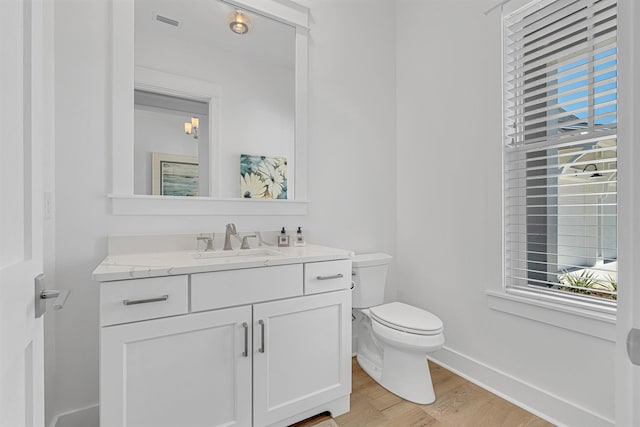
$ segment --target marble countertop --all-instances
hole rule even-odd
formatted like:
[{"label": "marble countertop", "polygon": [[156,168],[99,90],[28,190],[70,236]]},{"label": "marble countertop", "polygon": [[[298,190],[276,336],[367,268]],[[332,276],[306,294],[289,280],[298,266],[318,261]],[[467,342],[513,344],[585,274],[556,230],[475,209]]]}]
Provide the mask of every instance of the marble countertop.
[{"label": "marble countertop", "polygon": [[264,247],[247,250],[237,250],[225,252],[220,250],[209,252],[181,251],[153,252],[112,255],[108,256],[97,266],[92,275],[92,279],[99,282],[186,274],[259,267],[347,259],[354,255],[352,251],[308,244],[301,247]]}]

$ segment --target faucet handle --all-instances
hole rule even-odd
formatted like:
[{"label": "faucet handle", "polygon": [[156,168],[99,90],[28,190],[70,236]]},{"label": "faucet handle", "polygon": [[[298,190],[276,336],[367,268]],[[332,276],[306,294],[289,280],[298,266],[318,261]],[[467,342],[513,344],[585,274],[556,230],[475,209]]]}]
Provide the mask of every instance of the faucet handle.
[{"label": "faucet handle", "polygon": [[241,248],[239,249],[251,249],[248,243],[247,239],[250,238],[257,238],[257,235],[255,234],[251,234],[243,236],[242,241]]},{"label": "faucet handle", "polygon": [[211,236],[200,236],[196,237],[197,241],[204,241],[206,242],[206,246],[205,251],[213,251],[214,249],[213,243],[215,235],[215,233],[211,233]]}]

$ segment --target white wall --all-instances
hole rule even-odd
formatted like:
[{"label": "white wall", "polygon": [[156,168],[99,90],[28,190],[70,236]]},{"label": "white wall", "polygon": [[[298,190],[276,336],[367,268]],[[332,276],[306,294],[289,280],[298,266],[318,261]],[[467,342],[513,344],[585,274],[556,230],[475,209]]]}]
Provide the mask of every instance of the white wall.
[{"label": "white wall", "polygon": [[[377,251],[395,252],[396,215],[394,207],[396,198],[395,107],[395,2],[391,0],[305,0],[299,2],[311,8],[309,92],[310,96],[310,145],[309,149],[311,209],[309,217],[313,224],[313,233],[321,243],[350,248],[358,252]],[[395,291],[391,285],[390,299]]]},{"label": "white wall", "polygon": [[488,309],[486,289],[501,289],[501,190],[500,23],[497,11],[486,17],[481,13],[497,2],[470,0],[398,0],[397,19],[397,216],[398,230],[396,270],[399,278],[398,299],[426,308],[441,317],[445,326],[446,348],[433,356],[439,361],[560,423],[575,426],[608,425],[614,417],[614,343]]},{"label": "white wall", "polygon": [[[186,217],[159,216],[147,217],[111,216],[107,195],[111,186],[110,127],[109,0],[60,0],[55,3],[56,105],[55,189],[56,193],[55,248],[56,284],[73,290],[64,310],[55,312],[55,353],[46,356],[55,358],[53,393],[48,396],[54,415],[95,405],[98,401],[98,285],[91,281],[91,272],[106,254],[106,236],[110,234],[154,234],[223,231],[227,222],[235,221],[240,231],[277,230],[283,225],[292,230],[300,224],[311,242],[362,251],[382,249],[393,253],[395,237],[395,100],[393,1],[389,0],[304,0],[312,10],[310,53],[310,126],[309,191],[311,202],[309,215],[301,217],[248,216],[234,217],[212,216]],[[355,21],[350,17],[360,14],[365,7],[369,9],[365,19]]]}]

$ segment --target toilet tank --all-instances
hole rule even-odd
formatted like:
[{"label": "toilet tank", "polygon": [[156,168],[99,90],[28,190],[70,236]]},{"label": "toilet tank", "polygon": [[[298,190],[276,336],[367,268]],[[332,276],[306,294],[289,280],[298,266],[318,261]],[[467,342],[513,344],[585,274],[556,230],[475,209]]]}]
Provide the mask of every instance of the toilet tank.
[{"label": "toilet tank", "polygon": [[381,305],[384,301],[384,295],[388,266],[393,256],[383,253],[370,253],[368,254],[358,254],[352,258],[353,280],[355,285],[352,296],[352,306],[355,308],[366,308]]}]

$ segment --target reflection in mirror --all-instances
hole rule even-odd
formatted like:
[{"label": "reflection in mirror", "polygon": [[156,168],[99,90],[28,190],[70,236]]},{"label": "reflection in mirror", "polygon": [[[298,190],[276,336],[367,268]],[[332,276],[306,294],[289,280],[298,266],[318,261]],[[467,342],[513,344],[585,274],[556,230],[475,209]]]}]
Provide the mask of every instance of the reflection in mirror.
[{"label": "reflection in mirror", "polygon": [[[136,89],[135,93],[134,128],[134,194],[141,194],[184,196],[209,196],[209,163],[208,159],[209,141],[209,105],[205,102],[145,91]],[[192,122],[197,123],[196,128]]]},{"label": "reflection in mirror", "polygon": [[[135,0],[135,45],[136,87],[143,79],[138,74],[138,69],[149,69],[193,82],[201,81],[219,87],[219,122],[216,127],[207,121],[207,104],[178,96],[170,83],[156,83],[152,91],[137,91],[135,95],[134,194],[153,194],[153,154],[197,157],[199,166],[166,166],[172,173],[180,172],[170,180],[182,180],[179,185],[192,186],[181,193],[161,191],[157,194],[194,195],[228,198],[242,197],[240,185],[240,156],[244,154],[287,159],[289,197],[293,196],[295,161],[295,27],[246,11],[249,21],[248,31],[241,35],[230,30],[229,17],[239,9],[217,0]],[[199,118],[198,139],[185,133],[185,125],[192,117]],[[213,148],[207,138],[211,132],[220,141]],[[191,93],[197,98],[202,98],[195,87]],[[194,181],[193,172],[197,168],[198,176]]]}]

